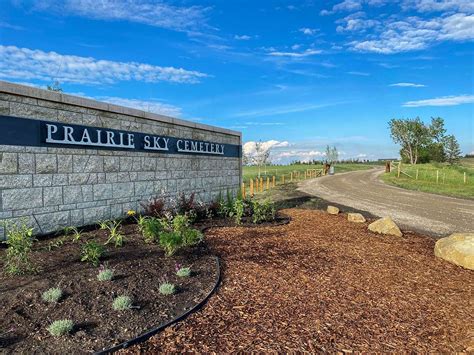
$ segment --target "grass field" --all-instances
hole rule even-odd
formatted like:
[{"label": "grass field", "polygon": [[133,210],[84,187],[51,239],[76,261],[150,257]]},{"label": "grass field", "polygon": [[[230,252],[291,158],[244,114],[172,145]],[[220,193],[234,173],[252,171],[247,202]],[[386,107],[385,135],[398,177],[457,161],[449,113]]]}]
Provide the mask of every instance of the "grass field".
[{"label": "grass field", "polygon": [[[397,174],[397,169],[392,170],[391,174],[386,174],[382,175],[383,181],[392,185],[408,189],[421,191],[457,197],[469,198],[474,199],[474,158],[468,158],[462,160],[460,165],[454,166],[450,166],[446,164],[434,164],[402,165],[401,169],[405,174],[402,173],[398,179]],[[464,174],[466,177],[466,184],[464,181]]]},{"label": "grass field", "polygon": [[[271,177],[275,176],[277,183],[280,183],[282,175],[286,176],[284,181],[289,180],[291,173],[300,172],[300,177],[304,176],[304,172],[308,169],[314,169],[321,170],[324,166],[320,164],[313,165],[293,164],[294,165],[271,166],[267,166],[267,168],[261,168],[261,177]],[[335,172],[338,173],[356,170],[362,170],[371,168],[375,166],[381,166],[380,163],[341,163],[335,165]],[[249,180],[258,177],[258,166],[244,166],[243,171],[243,178],[245,183],[248,184]]]}]

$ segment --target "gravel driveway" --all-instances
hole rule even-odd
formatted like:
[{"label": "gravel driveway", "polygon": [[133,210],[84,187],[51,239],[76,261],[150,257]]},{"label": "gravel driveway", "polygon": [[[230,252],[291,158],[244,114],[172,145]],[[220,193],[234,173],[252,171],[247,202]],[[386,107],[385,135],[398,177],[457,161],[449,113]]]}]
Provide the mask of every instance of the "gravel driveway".
[{"label": "gravel driveway", "polygon": [[423,232],[435,236],[443,236],[455,232],[474,232],[474,200],[462,199],[403,189],[385,184],[378,178],[384,171],[380,169],[371,169],[338,174],[304,181],[300,183],[298,190],[324,199],[328,201],[368,212],[377,216],[390,216],[400,225],[402,229]]}]

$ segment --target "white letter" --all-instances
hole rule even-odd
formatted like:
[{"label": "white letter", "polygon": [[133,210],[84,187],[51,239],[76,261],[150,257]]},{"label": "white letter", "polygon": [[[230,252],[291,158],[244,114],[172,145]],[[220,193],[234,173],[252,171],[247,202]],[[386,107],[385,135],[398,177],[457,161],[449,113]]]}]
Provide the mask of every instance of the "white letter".
[{"label": "white letter", "polygon": [[114,132],[108,131],[106,131],[107,137],[107,144],[110,145],[115,145],[114,136]]},{"label": "white letter", "polygon": [[169,150],[168,148],[169,138],[163,138],[163,139],[165,143],[165,148],[163,148],[167,151]]},{"label": "white letter", "polygon": [[150,138],[148,135],[144,137],[144,143],[145,141],[144,147],[145,149],[150,148]]},{"label": "white letter", "polygon": [[135,147],[134,142],[134,134],[130,133],[128,135],[128,143],[129,147],[133,147],[133,148]]},{"label": "white letter", "polygon": [[177,143],[177,145],[178,151],[182,151],[184,149],[180,148],[180,143],[184,142],[182,140],[178,140]]},{"label": "white letter", "polygon": [[47,137],[46,142],[53,142],[52,134],[56,133],[57,131],[57,126],[52,124],[46,124],[47,126]]},{"label": "white letter", "polygon": [[74,138],[72,136],[74,129],[72,127],[68,126],[64,126],[64,141],[67,142],[75,142]]},{"label": "white letter", "polygon": [[[91,141],[87,128],[85,128],[83,132],[82,139],[81,137],[81,142],[79,143],[86,143],[90,144],[91,142]],[[85,139],[87,139],[87,142],[85,142]]]}]

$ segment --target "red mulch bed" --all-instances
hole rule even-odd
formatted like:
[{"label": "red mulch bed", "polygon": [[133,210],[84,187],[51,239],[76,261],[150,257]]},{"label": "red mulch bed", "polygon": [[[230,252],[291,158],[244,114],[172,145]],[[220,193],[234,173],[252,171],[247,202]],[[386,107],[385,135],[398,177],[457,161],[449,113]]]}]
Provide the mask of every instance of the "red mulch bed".
[{"label": "red mulch bed", "polygon": [[124,351],[129,353],[148,352],[191,352],[278,351],[315,351],[428,352],[474,351],[474,308],[473,303],[474,273],[436,258],[433,254],[434,240],[428,237],[408,232],[403,239],[375,234],[367,231],[366,224],[349,223],[344,215],[334,216],[318,211],[292,209],[283,211],[294,219],[289,225],[275,227],[247,228],[238,227],[213,229],[206,234],[212,250],[223,259],[223,282],[219,290],[202,310],[143,343]]},{"label": "red mulch bed", "polygon": [[[108,262],[108,266],[115,269],[116,278],[110,282],[100,282],[96,279],[98,268],[80,261],[80,243],[67,242],[59,248],[52,251],[44,250],[52,240],[43,240],[34,244],[33,261],[41,270],[38,274],[11,278],[0,271],[0,353],[8,352],[21,353],[58,353],[66,354],[98,351],[131,339],[183,313],[201,301],[214,288],[217,269],[215,259],[204,246],[183,250],[171,258],[165,258],[158,245],[145,244],[136,225],[124,225],[121,230],[127,238],[123,247],[117,249],[112,245],[107,245],[107,254],[103,261]],[[72,334],[64,337],[54,338],[45,329],[53,320],[71,318],[76,324]],[[117,312],[112,309],[112,303],[115,297],[123,294],[132,296],[134,303],[139,309]],[[41,298],[41,293],[49,288],[61,286],[65,295],[58,304],[47,304]],[[164,278],[178,286],[178,292],[170,296],[162,296],[158,290],[160,281]],[[193,276],[189,278],[180,278],[175,275],[175,262],[192,268]],[[106,241],[105,231],[98,230],[83,234],[85,239],[93,238],[102,243]],[[0,249],[0,270],[3,268],[2,258],[7,249]]]}]

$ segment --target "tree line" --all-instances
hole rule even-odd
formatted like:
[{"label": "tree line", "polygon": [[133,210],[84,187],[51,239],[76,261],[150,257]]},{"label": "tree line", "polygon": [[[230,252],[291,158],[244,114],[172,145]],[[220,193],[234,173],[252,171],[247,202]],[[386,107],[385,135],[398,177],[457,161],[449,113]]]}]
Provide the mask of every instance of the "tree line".
[{"label": "tree line", "polygon": [[392,140],[401,146],[400,155],[403,162],[413,164],[433,162],[446,162],[450,164],[455,164],[459,162],[461,157],[461,152],[459,144],[454,135],[446,135],[447,131],[444,126],[444,119],[440,117],[432,118],[430,124],[426,124],[418,117],[411,119],[390,119],[389,126]]}]

